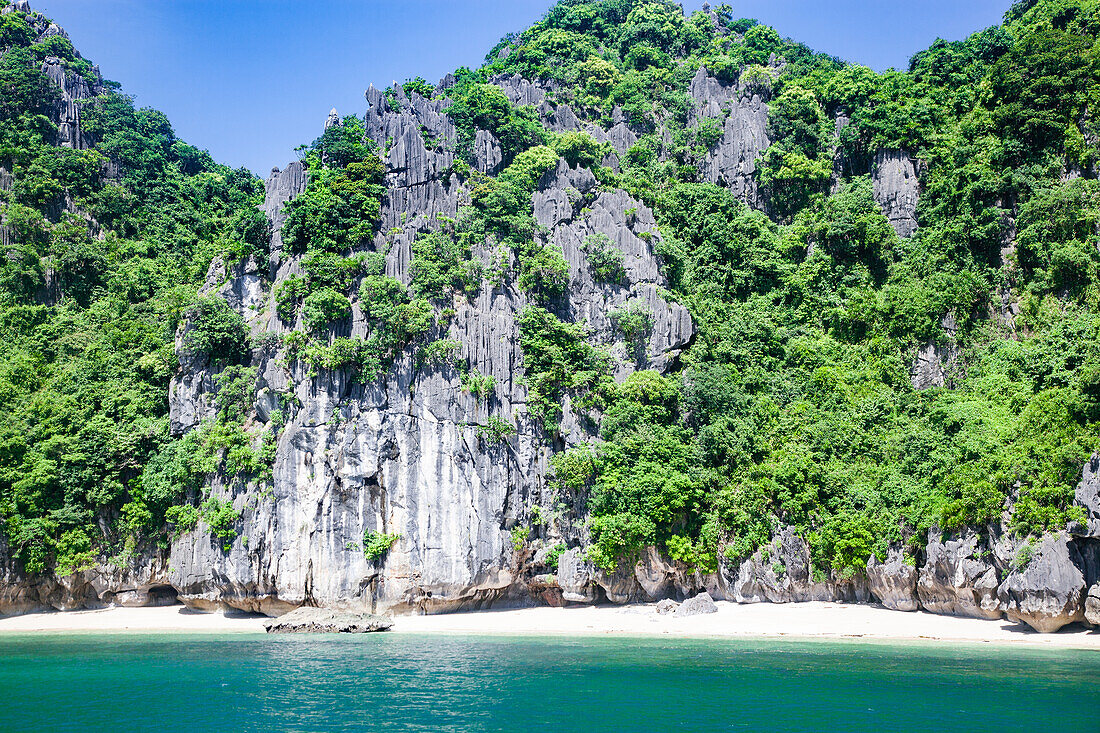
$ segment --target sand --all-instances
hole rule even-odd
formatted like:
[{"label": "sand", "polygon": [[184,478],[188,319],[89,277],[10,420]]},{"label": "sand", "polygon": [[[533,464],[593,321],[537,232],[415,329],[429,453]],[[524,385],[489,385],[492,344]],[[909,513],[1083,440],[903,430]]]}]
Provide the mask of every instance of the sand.
[{"label": "sand", "polygon": [[844,638],[927,640],[1035,644],[1046,646],[1100,649],[1100,631],[1090,631],[1077,627],[1054,634],[1038,634],[1025,627],[1003,620],[994,621],[953,617],[920,612],[905,613],[867,605],[818,602],[783,604],[741,604],[718,602],[718,613],[681,618],[656,614],[654,605],[582,607],[562,609],[545,607],[526,609],[397,618],[394,630],[402,632],[485,633],[489,634],[512,633],[575,636],[580,635],[633,634],[672,636],[737,637]]},{"label": "sand", "polygon": [[171,632],[226,633],[241,632],[266,633],[262,624],[264,616],[241,614],[203,613],[190,611],[182,605],[140,608],[123,608],[119,607],[95,610],[27,614],[18,616],[0,617],[0,633],[51,632]]},{"label": "sand", "polygon": [[[579,636],[619,634],[665,636],[917,640],[1030,644],[1041,646],[1100,649],[1100,630],[1091,631],[1075,626],[1054,634],[1037,634],[1020,625],[1003,620],[994,621],[943,616],[921,612],[897,612],[874,606],[819,602],[791,604],[737,604],[718,601],[718,613],[681,618],[657,614],[653,604],[564,608],[544,607],[425,616],[397,616],[392,633],[507,634]],[[240,614],[195,613],[178,606],[151,608],[126,608],[37,614],[0,618],[0,634],[38,632],[142,632],[263,633],[263,617]]]}]

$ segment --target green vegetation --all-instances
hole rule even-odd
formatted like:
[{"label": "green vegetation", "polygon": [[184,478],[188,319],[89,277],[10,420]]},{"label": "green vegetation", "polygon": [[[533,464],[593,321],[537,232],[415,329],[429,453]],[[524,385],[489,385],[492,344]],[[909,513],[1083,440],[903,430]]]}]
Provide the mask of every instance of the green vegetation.
[{"label": "green vegetation", "polygon": [[625,278],[625,271],[623,265],[624,254],[610,242],[610,238],[604,233],[595,233],[587,237],[582,246],[595,275],[595,279],[600,282],[619,283]]},{"label": "green vegetation", "polygon": [[559,543],[550,549],[546,557],[546,565],[555,572],[557,571],[559,564],[560,557],[567,549],[564,543]]},{"label": "green vegetation", "polygon": [[460,68],[458,75],[459,84],[448,92],[452,102],[446,111],[454,121],[458,134],[458,149],[470,164],[474,164],[473,149],[477,129],[492,132],[500,142],[505,165],[509,164],[521,152],[533,146],[545,143],[547,136],[534,109],[530,107],[514,107],[499,87],[484,82],[484,75]]},{"label": "green vegetation", "polygon": [[1013,567],[1018,571],[1024,570],[1030,563],[1033,558],[1037,544],[1036,539],[1031,538],[1028,542],[1021,545],[1013,558]]},{"label": "green vegetation", "polygon": [[644,340],[648,335],[652,327],[653,312],[640,300],[631,300],[623,305],[609,311],[608,315],[614,327],[629,341]]},{"label": "green vegetation", "polygon": [[367,530],[364,535],[362,546],[364,554],[369,561],[377,561],[384,558],[392,547],[400,538],[401,534],[388,534]]},{"label": "green vegetation", "polygon": [[[649,543],[700,567],[714,567],[718,552],[744,558],[769,541],[779,523],[793,526],[810,540],[816,571],[855,572],[868,558],[935,525],[948,529],[996,521],[1013,494],[1012,527],[1022,536],[1057,528],[1073,517],[1072,492],[1085,459],[1098,447],[1097,221],[1096,134],[1083,112],[1098,96],[1100,4],[1031,0],[1015,4],[1002,25],[955,43],[939,42],[913,58],[910,69],[879,74],[810,53],[752,21],[735,21],[720,7],[717,19],[744,36],[713,36],[702,13],[684,18],[668,3],[562,2],[529,31],[503,42],[512,52],[488,66],[554,80],[565,86],[557,96],[599,116],[619,103],[635,125],[668,128],[672,146],[645,134],[624,158],[620,184],[654,208],[663,234],[657,245],[676,298],[691,309],[699,332],[678,373],[663,377],[645,371],[602,393],[601,441],[557,455],[553,480],[563,494],[588,493],[593,560],[607,568]],[[714,130],[684,130],[681,94],[700,63],[724,81],[739,80],[770,101],[768,127],[774,140],[757,174],[769,215],[752,211],[720,187],[695,182],[698,149],[713,143]],[[907,241],[897,237],[873,200],[868,177],[876,150],[902,148],[924,161],[918,232]],[[525,351],[533,347],[528,379],[549,415],[585,362],[533,344],[533,335],[553,322],[526,314]],[[915,390],[908,368],[917,346],[930,340],[957,350],[948,388]],[[1021,302],[1013,328],[990,316],[1007,289]],[[624,309],[612,315],[624,337],[645,330],[645,319]],[[848,167],[838,192],[829,191],[834,147],[840,147]],[[1009,216],[1016,219],[1015,250],[1001,263]],[[787,63],[780,74],[765,68],[772,53]],[[837,137],[833,120],[840,113],[851,120]],[[1062,170],[1087,171],[1081,179],[1062,180]]]},{"label": "green vegetation", "polygon": [[222,547],[224,551],[228,552],[237,536],[235,526],[241,517],[240,513],[234,509],[230,501],[211,496],[203,503],[200,513],[201,520],[205,521],[211,533],[222,541]]},{"label": "green vegetation", "polygon": [[301,301],[309,291],[306,280],[296,275],[291,275],[275,288],[274,295],[278,316],[284,321],[293,322],[297,313]]},{"label": "green vegetation", "polygon": [[495,387],[496,381],[494,377],[490,375],[483,375],[475,370],[468,370],[462,377],[462,388],[480,400],[484,400],[493,394]]},{"label": "green vegetation", "polygon": [[[289,361],[300,360],[309,365],[312,377],[322,370],[351,370],[360,381],[370,382],[385,374],[406,347],[426,340],[436,326],[436,313],[426,297],[440,298],[455,278],[454,249],[439,249],[451,241],[442,233],[420,238],[414,246],[413,277],[413,296],[401,282],[384,275],[385,251],[355,251],[371,246],[379,218],[384,168],[358,118],[349,115],[302,151],[311,177],[305,192],[288,203],[283,235],[286,245],[302,255],[301,263],[304,277],[290,276],[276,287],[274,294],[278,316],[291,324],[300,310],[305,332],[293,331],[283,337]],[[367,338],[327,337],[332,330],[352,314],[351,294],[357,291],[359,307],[371,330]],[[429,91],[413,80],[411,88],[423,93]]]},{"label": "green vegetation", "polygon": [[439,339],[428,344],[418,351],[416,361],[419,366],[436,366],[455,362],[455,353],[461,349],[462,343],[456,339]]},{"label": "green vegetation", "polygon": [[412,246],[413,257],[411,264],[412,286],[419,295],[442,301],[454,290],[463,291],[473,295],[481,286],[481,265],[472,257],[469,237],[454,236],[453,229],[440,229],[417,237]]},{"label": "green vegetation", "polygon": [[530,528],[519,525],[517,525],[510,530],[510,536],[513,549],[517,552],[521,551],[526,545],[531,532]]},{"label": "green vegetation", "polygon": [[[1100,133],[1093,118],[1100,101],[1100,1],[1020,0],[1000,25],[955,42],[938,41],[902,69],[879,73],[817,54],[753,20],[735,20],[728,5],[686,16],[669,0],[562,0],[529,30],[502,40],[479,70],[459,69],[445,106],[457,129],[457,160],[446,176],[469,194],[457,216],[415,233],[408,287],[387,275],[379,232],[384,167],[358,118],[347,117],[302,150],[310,184],[287,206],[283,240],[302,268],[274,290],[277,316],[297,329],[284,337],[286,359],[375,381],[409,351],[420,369],[454,368],[482,409],[497,385],[457,357],[461,344],[441,337],[461,298],[515,283],[530,303],[518,317],[529,411],[555,441],[566,402],[597,438],[553,457],[553,488],[590,512],[590,559],[606,569],[652,543],[675,559],[706,569],[761,549],[783,524],[809,539],[816,573],[852,574],[891,543],[907,543],[929,528],[982,527],[1011,507],[1012,530],[1031,537],[1073,520],[1072,491],[1085,459],[1100,445]],[[14,178],[0,205],[11,240],[0,263],[0,516],[11,551],[27,570],[71,572],[205,524],[228,548],[240,518],[228,500],[203,494],[208,475],[218,470],[234,482],[266,481],[281,421],[256,426],[250,345],[244,320],[218,296],[196,296],[211,262],[267,264],[267,224],[257,209],[263,187],[249,172],[225,168],[176,138],[164,115],[135,106],[112,85],[81,109],[88,150],[58,147],[52,109],[58,95],[41,69],[47,55],[94,83],[93,68],[56,35],[38,45],[21,12],[0,17],[0,163]],[[603,188],[622,188],[653,210],[659,230],[640,233],[660,257],[670,296],[691,310],[698,334],[666,375],[641,370],[615,385],[610,353],[567,315],[568,263],[534,218],[531,193],[560,162],[591,168]],[[686,92],[699,67],[768,101],[769,147],[755,175],[764,211],[752,210],[725,188],[700,181],[700,164],[721,139],[725,118],[699,119]],[[552,100],[607,128],[619,110],[639,138],[613,169],[602,166],[614,151],[586,134],[546,132],[534,108],[513,106],[490,77],[516,73],[551,83]],[[895,149],[920,160],[921,193],[916,234],[900,239],[873,199],[875,156]],[[167,434],[167,386],[179,357],[208,365],[216,376],[216,417],[177,439]],[[918,348],[930,343],[953,355],[945,386],[915,390],[909,369]],[[626,285],[623,253],[600,234],[582,245],[597,281]],[[617,334],[639,351],[653,328],[653,314],[638,299],[608,313]],[[495,178],[472,170],[479,129],[499,139],[504,161]],[[486,451],[516,432],[511,419],[489,416],[476,432]],[[398,536],[366,533],[363,552],[379,560]],[[340,337],[354,308],[366,319],[366,337]],[[403,84],[405,94],[437,94],[419,77]],[[518,550],[530,535],[517,526]]]},{"label": "green vegetation", "polygon": [[303,320],[308,331],[314,332],[324,329],[334,322],[345,319],[350,315],[351,307],[349,299],[335,289],[326,287],[315,291],[306,296],[302,304],[302,312]]},{"label": "green vegetation", "polygon": [[479,425],[476,434],[479,439],[487,441],[490,445],[502,443],[510,436],[517,432],[513,423],[495,416],[490,416],[485,425]]},{"label": "green vegetation", "polygon": [[175,367],[174,342],[178,325],[190,319],[184,331],[184,350],[226,366],[240,359],[247,346],[242,322],[221,301],[194,297],[213,258],[266,260],[266,223],[258,209],[263,185],[251,173],[214,164],[209,155],[178,139],[165,117],[152,109],[138,109],[109,82],[101,95],[81,105],[82,129],[91,147],[79,150],[56,146],[55,89],[40,68],[47,55],[60,58],[67,72],[97,83],[90,64],[75,55],[67,39],[55,35],[39,45],[22,12],[0,17],[0,164],[15,179],[10,191],[0,191],[0,216],[13,235],[0,263],[0,527],[15,558],[30,572],[71,572],[91,566],[99,556],[131,553],[144,543],[166,541],[165,517],[168,510],[196,500],[211,458],[194,449],[202,436],[171,440],[167,420],[168,381]]},{"label": "green vegetation", "polygon": [[537,306],[529,306],[521,313],[519,321],[521,345],[524,356],[524,379],[529,391],[528,408],[533,415],[541,419],[548,432],[556,432],[562,415],[562,399],[567,395],[573,397],[574,408],[579,409],[600,404],[600,398],[610,389],[609,358],[606,352],[589,343],[586,332],[582,325],[564,322],[552,313]]},{"label": "green vegetation", "polygon": [[237,313],[220,297],[213,296],[199,299],[186,313],[187,325],[183,339],[184,348],[190,352],[204,354],[217,361],[232,361],[240,358],[247,350],[247,331],[243,318]]}]

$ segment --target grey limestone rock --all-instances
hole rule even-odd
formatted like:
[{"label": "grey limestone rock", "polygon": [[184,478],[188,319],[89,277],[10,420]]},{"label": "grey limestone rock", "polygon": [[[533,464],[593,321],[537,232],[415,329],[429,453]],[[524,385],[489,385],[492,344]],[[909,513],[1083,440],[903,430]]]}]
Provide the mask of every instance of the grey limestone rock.
[{"label": "grey limestone rock", "polygon": [[1025,566],[1008,574],[998,589],[997,594],[1009,620],[1026,623],[1040,633],[1054,632],[1066,624],[1085,621],[1085,601],[1087,590],[1081,566],[1082,559],[1075,546],[1063,532],[1044,536]]},{"label": "grey limestone rock", "polygon": [[[561,160],[558,167],[544,176],[541,190],[534,195],[535,220],[552,231],[550,243],[560,246],[570,269],[569,307],[573,320],[586,322],[595,340],[614,345],[621,359],[615,376],[620,380],[643,363],[661,369],[665,369],[691,340],[695,330],[690,315],[682,305],[665,301],[659,293],[668,283],[660,273],[651,244],[639,236],[640,232],[656,233],[656,223],[650,210],[621,191],[597,191],[595,179],[587,169],[572,169]],[[585,252],[586,240],[597,235],[606,236],[614,247],[622,252],[626,277],[623,283],[603,283],[595,281]],[[614,328],[610,314],[629,304],[636,304],[650,312],[652,326],[643,343],[626,343]],[[626,212],[632,209],[635,213],[629,218]]]},{"label": "grey limestone rock", "polygon": [[300,161],[294,161],[281,170],[273,168],[266,182],[263,209],[271,226],[271,258],[273,267],[277,267],[283,250],[283,243],[281,231],[285,218],[284,208],[287,202],[304,191],[308,183],[308,173]]},{"label": "grey limestone rock", "polygon": [[[14,244],[13,233],[11,227],[5,224],[5,215],[0,213],[0,246],[7,248]],[[8,191],[12,188],[14,181],[12,174],[0,165],[0,191]]]},{"label": "grey limestone rock", "polygon": [[718,609],[712,597],[708,593],[704,592],[686,600],[675,610],[673,615],[677,617],[684,617],[705,614],[716,613]]},{"label": "grey limestone rock", "polygon": [[909,238],[917,229],[916,211],[919,195],[919,174],[917,165],[904,150],[881,150],[876,154],[872,174],[872,183],[874,198],[899,236]]},{"label": "grey limestone rock", "polygon": [[394,623],[390,619],[375,615],[325,609],[303,607],[264,622],[264,627],[268,633],[364,633],[388,631]]},{"label": "grey limestone rock", "polygon": [[723,116],[732,102],[736,100],[739,95],[737,86],[723,84],[716,78],[710,75],[705,67],[700,67],[690,83],[689,88],[689,94],[696,103],[691,111],[692,119],[707,118],[717,118]]},{"label": "grey limestone rock", "polygon": [[499,74],[491,78],[489,82],[500,87],[513,105],[520,106],[536,106],[541,104],[546,98],[549,88],[525,79],[517,73],[511,75]]},{"label": "grey limestone rock", "polygon": [[623,562],[612,574],[599,570],[583,559],[580,549],[568,550],[558,558],[557,584],[562,588],[564,601],[588,603],[598,600],[601,594],[613,603],[624,603],[632,601],[658,601],[671,598],[684,598],[704,590],[716,590],[717,584],[715,580],[677,562],[667,560],[652,546],[647,546],[633,565]]},{"label": "grey limestone rock", "polygon": [[873,555],[869,558],[866,570],[871,594],[886,608],[902,611],[917,611],[919,606],[916,590],[918,571],[914,565],[907,562],[903,552],[898,548],[893,547],[888,550],[885,562],[881,562]]},{"label": "grey limestone rock", "polygon": [[593,581],[594,569],[591,563],[584,559],[582,551],[578,548],[572,548],[561,554],[558,560],[557,583],[562,590],[563,598],[566,602],[579,603],[590,603],[596,601],[598,597]]},{"label": "grey limestone rock", "polygon": [[674,614],[680,606],[679,602],[669,599],[663,599],[656,604],[656,614],[663,615]]},{"label": "grey limestone rock", "polygon": [[[304,605],[357,613],[384,609],[437,612],[515,601],[526,591],[531,560],[514,551],[509,532],[556,499],[545,478],[553,451],[593,441],[593,430],[565,401],[561,435],[548,442],[528,408],[516,318],[530,302],[517,286],[484,284],[479,293],[448,303],[454,313],[437,336],[458,342],[454,357],[495,380],[494,393],[482,401],[466,391],[453,364],[419,365],[409,349],[383,378],[364,385],[344,371],[313,373],[290,358],[277,339],[295,327],[278,319],[271,292],[281,281],[302,271],[300,257],[286,250],[281,234],[286,204],[306,189],[309,174],[298,161],[268,177],[263,208],[271,226],[271,269],[262,273],[254,260],[212,267],[202,293],[219,296],[244,317],[254,337],[269,336],[252,354],[258,396],[247,426],[258,429],[282,420],[270,482],[260,484],[216,475],[203,490],[230,502],[241,517],[228,548],[203,523],[174,541],[168,554],[152,551],[135,567],[102,566],[64,578],[26,578],[0,539],[0,613],[108,605],[147,605],[179,601],[203,610],[233,608],[276,615]],[[1006,562],[991,557],[973,533],[957,539],[929,538],[926,563],[918,573],[893,554],[852,577],[814,577],[808,544],[788,528],[781,529],[767,548],[736,564],[722,557],[720,574],[705,576],[646,548],[638,561],[605,574],[584,559],[583,516],[556,537],[575,547],[559,555],[556,581],[566,602],[654,600],[707,592],[684,604],[704,605],[714,596],[742,602],[877,599],[889,607],[912,609],[917,600],[930,611],[997,618],[1003,611],[1040,626],[1073,617],[1074,551],[1081,557],[1081,589],[1097,586],[1100,559],[1080,549],[1100,536],[1100,481],[1095,457],[1086,468],[1076,494],[1087,521],[1072,531],[1079,539],[1043,550],[1031,575],[1025,570],[999,581]],[[569,266],[569,295],[554,305],[562,318],[586,324],[589,340],[610,347],[618,381],[638,369],[670,370],[695,335],[688,309],[666,300],[655,248],[661,237],[653,212],[625,192],[600,186],[591,171],[560,162],[540,180],[531,202],[545,242],[560,248]],[[424,97],[395,86],[391,95],[371,86],[363,125],[386,165],[380,233],[362,248],[386,253],[385,272],[408,285],[414,238],[439,226],[438,216],[454,217],[469,200],[469,189],[454,172],[457,135],[443,96]],[[689,87],[692,120],[717,119],[723,135],[700,164],[702,179],[724,185],[753,206],[762,205],[755,181],[756,163],[768,146],[766,97],[698,70]],[[557,103],[553,85],[505,75],[493,79],[513,103],[533,106],[550,131],[586,131],[615,150],[603,163],[612,167],[639,138],[620,108],[613,109],[608,130],[582,121],[571,106]],[[902,151],[880,151],[873,172],[875,198],[900,235],[915,232],[920,166]],[[212,414],[217,366],[181,350],[169,397],[171,432],[181,436]],[[80,102],[103,91],[98,75],[74,76],[57,58],[46,58],[41,68],[61,92],[53,116],[60,146],[79,148],[90,145],[81,127]],[[587,242],[601,236],[622,252],[625,276],[616,283],[598,282],[587,257]],[[943,384],[951,356],[928,344],[914,376],[914,386]],[[503,166],[501,144],[491,133],[478,131],[473,150],[477,170],[493,175]],[[610,314],[623,307],[646,309],[651,319],[648,332],[629,342],[616,329]],[[326,337],[368,337],[369,326],[353,291],[352,316]],[[517,433],[493,445],[477,434],[490,416],[513,422]],[[368,559],[361,548],[367,531],[398,536],[387,555]],[[40,39],[64,32],[44,21],[33,20]],[[1039,569],[1047,567],[1059,584],[1045,587]],[[27,12],[22,0],[4,6],[4,12]],[[0,189],[12,187],[11,175],[0,169]],[[483,248],[474,253],[487,263],[495,253]],[[325,125],[341,124],[333,109]]]},{"label": "grey limestone rock", "polygon": [[672,563],[667,562],[654,547],[646,547],[634,568],[635,577],[648,599],[659,599],[668,597],[675,593],[675,584],[676,570]]},{"label": "grey limestone rock", "polygon": [[721,138],[702,161],[701,172],[703,180],[727,187],[737,196],[755,208],[762,208],[762,200],[757,189],[755,175],[757,161],[771,143],[767,133],[768,106],[759,94],[751,94],[734,85],[725,85],[710,75],[701,66],[690,84],[689,93],[694,101],[693,115],[696,119],[707,118],[718,119],[723,125]]},{"label": "grey limestone rock", "polygon": [[646,600],[653,601],[672,597],[677,598],[685,598],[702,591],[716,590],[717,581],[702,574],[697,570],[677,561],[671,561],[663,557],[655,546],[647,546],[642,550],[639,558],[634,567],[635,577],[645,596]]},{"label": "grey limestone rock", "polygon": [[623,560],[612,572],[597,570],[594,580],[609,601],[613,603],[620,604],[646,600],[646,595],[635,575],[633,567]]},{"label": "grey limestone rock", "polygon": [[941,320],[941,326],[946,337],[942,342],[926,342],[920,345],[910,367],[911,382],[914,388],[920,390],[936,387],[951,386],[951,377],[958,359],[958,349],[954,341],[957,328],[954,312],[948,312]]},{"label": "grey limestone rock", "polygon": [[20,571],[11,555],[6,537],[0,532],[0,616],[24,613],[42,608],[35,587]]},{"label": "grey limestone rock", "polygon": [[[528,415],[517,320],[528,299],[516,286],[484,286],[476,296],[454,299],[454,314],[442,335],[462,344],[454,356],[497,382],[493,395],[482,401],[463,390],[459,373],[452,365],[418,365],[410,349],[380,381],[362,385],[342,370],[311,375],[307,366],[290,360],[276,338],[294,327],[278,319],[271,292],[284,278],[301,272],[300,257],[286,251],[280,233],[286,204],[305,189],[309,176],[297,161],[269,176],[263,209],[272,227],[271,269],[263,274],[252,260],[228,268],[214,262],[202,293],[222,297],[268,345],[253,350],[258,395],[248,428],[267,428],[277,411],[285,421],[276,446],[272,482],[259,485],[216,475],[204,490],[231,503],[241,516],[227,550],[204,523],[172,542],[170,556],[142,579],[108,575],[28,581],[14,578],[14,563],[4,561],[4,608],[77,607],[90,604],[163,602],[172,586],[183,603],[198,609],[234,608],[276,614],[304,604],[359,611],[387,608],[433,612],[509,600],[522,585],[508,532],[549,496],[544,481],[552,447]],[[695,331],[686,309],[661,298],[664,285],[647,232],[658,237],[652,213],[621,191],[598,189],[592,173],[560,164],[542,182],[533,202],[538,215],[569,260],[572,296],[561,315],[569,320],[588,320],[592,340],[610,343],[621,356],[614,373],[620,380],[636,368],[668,368]],[[385,272],[408,284],[412,240],[438,226],[437,215],[455,216],[469,192],[448,172],[455,160],[456,129],[443,110],[448,102],[394,89],[392,106],[381,90],[369,88],[364,128],[383,156],[386,172],[380,231],[373,246],[387,253]],[[212,414],[217,366],[179,349],[180,361],[169,394],[171,432],[181,436]],[[594,572],[576,553],[564,557],[559,572],[572,599],[646,598],[631,567],[610,576]],[[627,282],[611,285],[595,282],[582,250],[585,236],[605,234],[624,252]],[[653,326],[636,351],[615,333],[607,313],[631,302],[651,310]],[[569,127],[576,120],[572,110],[549,106],[542,88],[510,79],[505,90]],[[491,415],[515,423],[518,433],[499,444],[488,446],[477,430]],[[477,168],[492,173],[501,165],[499,143],[485,132],[476,143]],[[360,546],[367,531],[400,535],[386,557],[368,560]],[[591,439],[590,429],[567,407],[563,422],[567,446]],[[369,328],[357,302],[351,319],[328,336],[367,337]],[[48,73],[74,99],[85,93],[78,80],[47,59]],[[619,116],[610,134],[619,147],[633,144],[633,134]],[[569,543],[583,542],[583,530],[574,530]]]},{"label": "grey limestone rock", "polygon": [[921,607],[933,613],[995,619],[1003,616],[1003,608],[997,596],[999,577],[993,562],[992,552],[982,544],[979,535],[969,530],[954,539],[945,539],[940,532],[930,532],[926,550],[926,560],[918,575],[917,592]]},{"label": "grey limestone rock", "polygon": [[571,132],[585,129],[585,126],[578,118],[570,105],[566,104],[561,104],[549,111],[546,116],[546,123],[549,129],[555,132]]},{"label": "grey limestone rock", "polygon": [[716,35],[721,36],[725,36],[730,35],[731,30],[727,27],[725,18],[717,12],[717,9],[712,8],[708,2],[704,2],[701,7],[702,11],[707,15],[714,27]]},{"label": "grey limestone rock", "polygon": [[85,608],[101,608],[112,605],[132,607],[174,604],[177,592],[168,583],[166,558],[149,547],[140,559],[130,563],[116,564],[102,562],[87,570],[66,576],[28,576],[20,571],[8,553],[4,540],[0,536],[0,616],[47,610],[67,611]]},{"label": "grey limestone rock", "polygon": [[618,122],[606,131],[596,128],[594,136],[598,142],[609,142],[619,155],[625,154],[637,141],[638,137],[625,122]]},{"label": "grey limestone rock", "polygon": [[[384,379],[363,385],[341,370],[310,376],[306,365],[285,362],[281,347],[253,353],[253,365],[259,369],[256,420],[269,420],[278,403],[287,407],[269,487],[215,479],[208,491],[230,501],[241,514],[237,537],[226,551],[203,524],[172,544],[171,581],[183,602],[198,609],[231,608],[275,614],[300,605],[362,610],[388,609],[436,612],[514,600],[528,589],[514,558],[509,533],[544,497],[544,477],[552,450],[527,415],[516,317],[528,301],[513,285],[485,286],[473,297],[456,299],[445,336],[461,344],[454,356],[497,381],[493,395],[483,402],[462,389],[459,372],[451,365],[418,365],[411,352],[403,355]],[[650,244],[636,232],[656,230],[651,211],[619,191],[599,190],[591,172],[559,163],[540,183],[533,200],[536,216],[571,264],[567,319],[587,320],[592,341],[616,342],[607,311],[635,300],[653,311],[653,327],[639,354],[631,354],[614,372],[620,380],[636,368],[666,368],[695,331],[687,310],[660,297],[664,285]],[[408,283],[412,241],[418,233],[439,226],[435,214],[456,215],[463,192],[458,183],[440,180],[453,161],[454,127],[442,112],[443,101],[395,93],[396,111],[371,87],[364,127],[385,154],[387,196],[381,209],[387,273]],[[558,580],[564,600],[590,602],[604,595],[619,602],[647,598],[630,567],[614,574],[596,573],[575,549],[559,557]],[[276,318],[269,290],[258,300],[248,263],[210,281],[213,288],[246,318],[254,333],[283,334],[291,327]],[[181,434],[209,414],[213,381],[208,365],[184,362],[171,387],[172,429]],[[628,282],[612,286],[595,282],[582,250],[585,236],[601,232],[623,250]],[[282,173],[272,179],[265,208],[271,218],[304,182],[304,175]],[[491,414],[514,422],[518,432],[500,445],[487,445],[476,430]],[[384,559],[368,560],[359,546],[367,530],[401,535]],[[568,446],[592,438],[567,406],[562,437]],[[352,319],[332,336],[367,337],[369,328],[356,302]],[[276,269],[276,282],[300,270],[297,257],[284,256]]]},{"label": "grey limestone rock", "polygon": [[494,175],[502,169],[503,157],[500,143],[492,133],[480,129],[475,133],[474,152],[478,170],[489,175]]},{"label": "grey limestone rock", "polygon": [[1100,626],[1100,581],[1090,587],[1085,601],[1084,616],[1086,622],[1094,626]]},{"label": "grey limestone rock", "polygon": [[182,349],[182,334],[177,341],[177,349],[179,370],[177,378],[172,380],[169,386],[169,424],[171,435],[181,436],[204,419],[212,416],[214,409],[211,397],[214,391],[214,375],[208,358],[201,354],[190,354]]},{"label": "grey limestone rock", "polygon": [[1086,586],[1090,587],[1100,580],[1100,540],[1093,538],[1080,538],[1076,537],[1072,539],[1072,543],[1081,560],[1079,565],[1084,575]]},{"label": "grey limestone rock", "polygon": [[66,69],[62,60],[54,57],[46,57],[42,69],[61,93],[55,109],[58,122],[57,142],[62,147],[81,149],[90,147],[90,141],[85,139],[81,125],[81,102],[95,96],[102,91],[100,87],[93,87],[82,77]]},{"label": "grey limestone rock", "polygon": [[[89,148],[93,142],[86,138],[82,127],[81,110],[84,101],[102,94],[106,90],[97,67],[92,67],[86,77],[66,68],[66,62],[61,58],[50,56],[43,59],[41,69],[58,92],[50,115],[57,128],[56,143],[59,147],[82,149]],[[13,3],[4,3],[3,14],[16,12],[25,14],[29,25],[37,35],[35,42],[40,43],[53,36],[69,38],[64,30],[41,15],[32,12],[29,3],[20,0]]]},{"label": "grey limestone rock", "polygon": [[[87,149],[94,143],[83,132],[81,111],[85,101],[101,94],[106,90],[97,67],[92,67],[87,78],[66,68],[64,60],[50,55],[42,61],[41,70],[49,80],[57,93],[48,115],[58,130],[53,142],[60,148]],[[37,34],[35,41],[39,43],[53,36],[68,37],[63,30],[40,15],[31,12],[29,4],[23,0],[3,4],[3,14],[24,13],[32,30]],[[74,214],[88,222],[90,231],[94,234],[98,231],[98,225],[90,215],[78,207],[70,194],[66,191],[61,202],[50,207],[49,216],[53,219],[59,218],[63,212]],[[35,296],[46,305],[54,305],[60,293],[53,270],[48,268],[45,274],[46,283]],[[12,243],[12,230],[3,222],[3,214],[0,214],[0,246],[9,247]],[[0,167],[0,190],[10,190],[14,182],[10,172]],[[105,171],[108,178],[118,174],[113,163],[106,163]]]},{"label": "grey limestone rock", "polygon": [[811,559],[809,545],[789,527],[782,527],[769,545],[738,563],[731,563],[724,555],[720,555],[720,578],[726,599],[742,603],[772,602],[781,603],[821,600],[835,600],[857,602],[865,602],[871,598],[865,577],[860,573],[847,578],[835,573],[827,577],[815,579]]},{"label": "grey limestone rock", "polygon": [[936,387],[942,387],[946,384],[947,366],[949,359],[949,351],[933,343],[926,343],[920,346],[913,361],[910,372],[911,382],[914,388],[920,390]]},{"label": "grey limestone rock", "polygon": [[1075,504],[1084,510],[1084,523],[1076,523],[1069,529],[1075,536],[1100,539],[1100,454],[1093,454],[1083,467],[1081,478],[1075,490]]}]

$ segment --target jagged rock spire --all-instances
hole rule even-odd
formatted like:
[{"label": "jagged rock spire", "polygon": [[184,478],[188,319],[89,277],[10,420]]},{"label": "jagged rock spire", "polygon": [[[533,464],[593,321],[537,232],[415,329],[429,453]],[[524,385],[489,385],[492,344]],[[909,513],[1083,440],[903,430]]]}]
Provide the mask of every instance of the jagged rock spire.
[{"label": "jagged rock spire", "polygon": [[28,13],[32,11],[28,0],[9,0],[3,3],[3,7],[0,10],[0,14],[6,14],[10,12],[17,12]]},{"label": "jagged rock spire", "polygon": [[364,96],[368,104],[369,108],[375,108],[382,104],[385,95],[379,90],[372,83],[364,93]]},{"label": "jagged rock spire", "polygon": [[325,124],[325,128],[326,130],[332,127],[340,125],[340,119],[338,115],[337,111],[334,106],[330,111]]}]

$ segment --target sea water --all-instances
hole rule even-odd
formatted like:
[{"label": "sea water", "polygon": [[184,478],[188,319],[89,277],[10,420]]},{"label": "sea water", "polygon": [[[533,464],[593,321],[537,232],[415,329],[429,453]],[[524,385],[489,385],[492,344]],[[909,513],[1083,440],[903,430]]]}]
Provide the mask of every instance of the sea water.
[{"label": "sea water", "polygon": [[502,637],[388,634],[324,636],[83,634],[0,636],[0,731],[182,730],[187,731],[872,731],[1100,731],[1100,652],[983,645],[716,639]]}]

